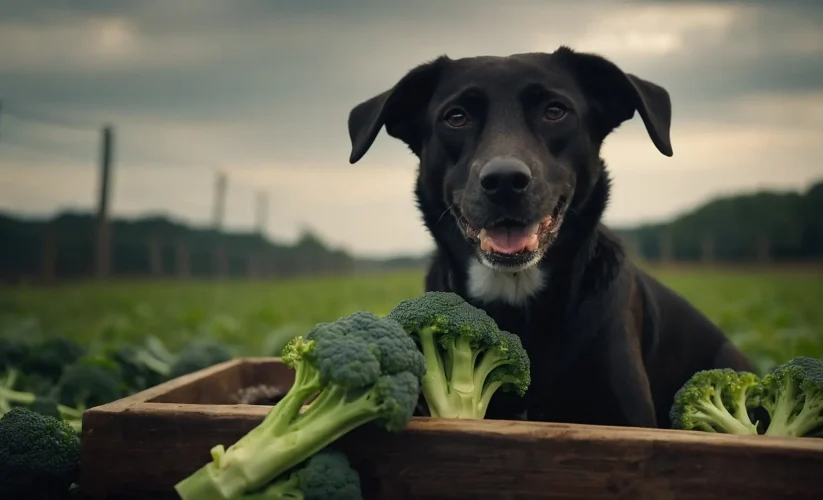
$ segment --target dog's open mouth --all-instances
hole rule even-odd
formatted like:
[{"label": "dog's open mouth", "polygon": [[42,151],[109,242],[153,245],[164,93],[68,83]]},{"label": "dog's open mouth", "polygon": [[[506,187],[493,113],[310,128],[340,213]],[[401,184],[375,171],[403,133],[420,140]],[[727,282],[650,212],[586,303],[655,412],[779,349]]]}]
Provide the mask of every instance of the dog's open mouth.
[{"label": "dog's open mouth", "polygon": [[522,252],[534,252],[538,250],[541,238],[553,225],[553,217],[546,217],[541,222],[523,225],[513,220],[504,220],[494,226],[477,231],[471,227],[467,228],[467,236],[478,240],[481,252],[493,252],[501,254],[516,254]]},{"label": "dog's open mouth", "polygon": [[562,223],[566,207],[566,198],[561,198],[552,213],[536,221],[527,222],[513,218],[503,218],[486,227],[480,228],[475,227],[464,218],[461,218],[461,226],[467,238],[478,246],[480,251],[485,255],[499,259],[517,259],[530,256],[541,251],[555,239]]}]

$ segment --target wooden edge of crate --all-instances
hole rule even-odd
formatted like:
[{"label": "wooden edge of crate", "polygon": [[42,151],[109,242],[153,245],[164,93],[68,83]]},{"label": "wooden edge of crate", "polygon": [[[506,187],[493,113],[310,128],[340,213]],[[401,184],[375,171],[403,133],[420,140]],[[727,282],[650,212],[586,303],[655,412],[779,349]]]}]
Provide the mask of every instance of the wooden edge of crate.
[{"label": "wooden edge of crate", "polygon": [[[738,445],[748,447],[766,447],[774,449],[823,451],[823,438],[796,438],[792,437],[735,435],[670,429],[640,428],[540,422],[495,420],[439,419],[424,417],[414,417],[407,428],[407,432],[462,432],[497,435],[501,437],[527,435],[534,439],[555,438],[567,436],[584,436],[588,439],[623,439],[642,441],[656,441],[663,440],[675,443],[691,443],[698,442],[704,445]],[[281,357],[240,357],[179,377],[113,402],[88,409],[84,413],[84,423],[88,414],[100,415],[105,419],[110,414],[128,410],[142,415],[184,416],[196,413],[205,418],[225,418],[231,416],[241,420],[261,420],[270,411],[270,406],[235,404],[205,405],[199,404],[183,404],[151,401],[166,394],[239,369],[245,366],[281,364]]]},{"label": "wooden edge of crate", "polygon": [[134,405],[152,400],[171,392],[213,377],[239,369],[245,365],[281,363],[280,357],[240,357],[185,375],[175,378],[112,402],[87,409],[84,413],[101,411],[108,412],[122,411]]},{"label": "wooden edge of crate", "polygon": [[[663,441],[674,444],[695,444],[708,447],[742,447],[748,450],[766,448],[772,451],[808,451],[818,453],[823,460],[823,438],[803,438],[757,435],[738,435],[666,429],[608,426],[546,422],[474,419],[448,419],[425,417],[413,417],[404,432],[411,434],[441,434],[460,433],[464,435],[480,435],[517,440],[563,440],[657,442]],[[129,406],[128,412],[148,416],[161,416],[173,419],[190,420],[193,415],[206,420],[212,419],[224,421],[229,419],[257,424],[270,412],[271,406],[249,405],[206,405],[142,402]],[[98,406],[96,414],[119,413],[121,409],[109,410]]]},{"label": "wooden edge of crate", "polygon": [[[736,436],[701,432],[520,421],[443,419],[415,416],[404,431],[388,432],[369,426],[357,428],[331,445],[345,452],[360,474],[366,500],[403,498],[538,498],[542,492],[551,491],[559,498],[724,499],[823,498],[823,482],[817,479],[823,463],[823,440],[812,438],[783,438],[767,436]],[[84,443],[80,485],[89,498],[174,498],[173,485],[210,460],[209,450],[217,444],[228,447],[260,423],[271,407],[248,405],[201,405],[158,403],[136,403],[125,410],[97,409],[88,420],[89,439]]]}]

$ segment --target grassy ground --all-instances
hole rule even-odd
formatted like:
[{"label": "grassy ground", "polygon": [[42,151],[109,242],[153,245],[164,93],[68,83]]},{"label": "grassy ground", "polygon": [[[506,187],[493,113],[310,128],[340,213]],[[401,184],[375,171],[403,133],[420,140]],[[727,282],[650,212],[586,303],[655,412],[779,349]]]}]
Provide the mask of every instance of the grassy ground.
[{"label": "grassy ground", "polygon": [[[145,282],[103,284],[87,283],[45,288],[25,287],[0,289],[0,335],[69,336],[92,345],[138,340],[149,334],[157,335],[173,350],[193,336],[212,336],[237,346],[238,354],[273,355],[290,336],[303,332],[317,322],[331,320],[360,309],[384,314],[401,299],[421,293],[422,273],[408,272],[389,275],[315,279],[263,283],[241,282],[213,283]],[[823,271],[754,273],[679,269],[653,272],[664,282],[685,296],[723,328],[763,368],[798,355],[823,356]]]}]

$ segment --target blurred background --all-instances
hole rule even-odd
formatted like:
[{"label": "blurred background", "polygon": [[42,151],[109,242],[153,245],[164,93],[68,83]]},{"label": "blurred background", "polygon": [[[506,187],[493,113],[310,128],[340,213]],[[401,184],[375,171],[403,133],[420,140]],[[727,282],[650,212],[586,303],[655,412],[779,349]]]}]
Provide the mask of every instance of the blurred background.
[{"label": "blurred background", "polygon": [[625,70],[666,87],[673,100],[672,159],[658,154],[637,117],[611,135],[603,152],[615,183],[605,222],[619,230],[637,259],[718,323],[763,369],[798,355],[823,356],[823,2],[815,1],[494,1],[184,0],[102,0],[25,2],[0,1],[0,337],[71,340],[94,352],[154,338],[176,352],[193,339],[213,339],[237,355],[276,355],[285,341],[314,325],[361,309],[384,314],[399,300],[423,292],[422,277],[433,242],[423,227],[412,193],[417,162],[403,145],[382,132],[369,154],[356,165],[348,165],[347,113],[354,105],[392,86],[410,67],[445,53],[452,57],[554,50],[561,44],[606,55]]}]

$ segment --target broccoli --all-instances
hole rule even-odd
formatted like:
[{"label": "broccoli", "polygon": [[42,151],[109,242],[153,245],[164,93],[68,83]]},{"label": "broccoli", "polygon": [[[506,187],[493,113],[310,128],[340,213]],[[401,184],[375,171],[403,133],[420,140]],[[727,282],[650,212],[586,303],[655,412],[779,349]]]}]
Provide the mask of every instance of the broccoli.
[{"label": "broccoli", "polygon": [[413,341],[397,322],[365,312],[358,312],[333,322],[317,324],[306,336],[295,337],[284,348],[281,360],[295,371],[295,379],[290,389],[270,411],[260,424],[226,450],[221,444],[212,449],[212,461],[175,485],[175,489],[183,500],[233,499],[258,490],[309,458],[355,428],[373,422],[390,431],[406,428],[420,394],[420,384],[426,370],[425,360]]},{"label": "broccoli", "polygon": [[14,408],[0,418],[0,498],[9,499],[54,499],[66,494],[78,475],[80,458],[80,439],[69,424],[52,417],[42,415],[25,408]]},{"label": "broccoli", "polygon": [[798,357],[776,368],[762,379],[763,395],[762,404],[770,416],[770,421],[764,435],[803,437],[820,437],[823,433],[823,360],[807,357]]},{"label": "broccoli", "polygon": [[696,372],[674,395],[674,403],[670,411],[671,426],[677,429],[734,434],[758,434],[758,422],[752,423],[748,411],[759,406],[761,390],[759,377],[753,373],[736,371],[731,369],[713,369]]},{"label": "broccoli", "polygon": [[181,351],[170,366],[169,377],[174,378],[189,374],[232,359],[234,354],[225,346],[215,341],[198,339],[188,343]]},{"label": "broccoli", "polygon": [[242,496],[242,500],[280,500],[284,498],[298,500],[325,500],[333,498],[339,500],[362,500],[362,495],[359,475],[350,465],[346,455],[339,451],[326,448],[314,455],[291,472],[277,479],[262,490]]},{"label": "broccoli", "polygon": [[109,351],[107,355],[117,366],[124,383],[130,388],[131,392],[137,392],[159,384],[166,380],[170,371],[170,366],[163,361],[155,358],[144,349],[128,345]]},{"label": "broccoli", "polygon": [[0,338],[0,376],[2,376],[5,372],[14,368],[20,368],[28,355],[29,346],[21,342],[6,338]]},{"label": "broccoli", "polygon": [[[5,338],[0,338],[0,387],[11,388],[19,382],[20,369],[28,353],[28,346],[20,342]],[[4,407],[0,403],[0,411]]]},{"label": "broccoli", "polygon": [[429,368],[422,384],[422,392],[431,416],[442,418],[484,418],[491,399],[497,390],[512,391],[523,397],[530,384],[530,360],[518,336],[502,330],[486,312],[473,306],[456,294],[445,292],[427,292],[421,296],[401,301],[387,316],[399,322],[409,334],[417,338]]},{"label": "broccoli", "polygon": [[126,395],[125,384],[117,367],[113,362],[105,358],[97,357],[88,357],[79,360],[65,369],[55,388],[58,402],[66,406],[88,408],[105,404],[117,400]]},{"label": "broccoli", "polygon": [[19,379],[16,371],[12,369],[0,384],[0,417],[15,407],[24,407],[39,414],[56,418],[66,421],[79,433],[81,429],[82,417],[82,408],[75,408],[59,404],[52,391],[38,393],[22,390],[15,390],[15,385]]},{"label": "broccoli", "polygon": [[24,406],[31,410],[41,414],[56,417],[60,417],[57,400],[50,396],[40,396],[34,393],[14,390],[14,385],[16,377],[13,371],[11,375],[3,384],[0,384],[0,414],[7,412],[13,407],[20,406]]},{"label": "broccoli", "polygon": [[21,371],[28,374],[40,374],[53,382],[58,380],[65,367],[75,362],[87,354],[86,348],[71,339],[63,338],[51,338],[31,347],[21,366]]}]

